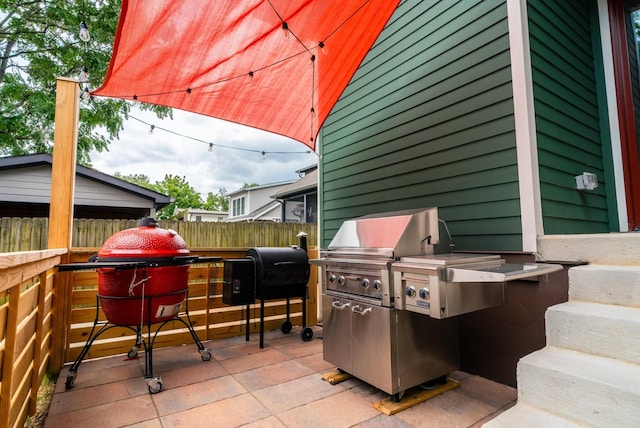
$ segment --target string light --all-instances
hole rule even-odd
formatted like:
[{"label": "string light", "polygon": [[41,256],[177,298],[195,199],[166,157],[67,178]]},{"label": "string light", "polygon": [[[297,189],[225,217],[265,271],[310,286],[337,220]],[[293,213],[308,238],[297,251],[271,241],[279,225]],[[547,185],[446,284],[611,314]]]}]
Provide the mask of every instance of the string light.
[{"label": "string light", "polygon": [[91,97],[88,85],[84,85],[83,89],[80,96],[81,102],[85,106],[89,104],[91,100]]},{"label": "string light", "polygon": [[79,37],[82,41],[86,43],[90,40],[90,35],[86,22],[83,20],[80,25]]},{"label": "string light", "polygon": [[84,65],[81,70],[78,77],[79,82],[82,83],[88,82],[89,77],[87,65]]},{"label": "string light", "polygon": [[290,38],[290,31],[287,22],[283,21],[282,22],[282,28],[285,40]]},{"label": "string light", "polygon": [[152,124],[152,126],[151,124],[148,132],[149,134],[153,134],[155,127],[156,126]]},{"label": "string light", "polygon": [[165,128],[148,123],[136,117],[129,115],[128,118],[139,122],[151,128],[155,131],[160,130],[180,137],[198,142],[206,144],[208,148],[212,153],[214,145],[216,147],[234,150],[257,153],[266,158],[267,154],[310,154],[312,153],[317,155],[316,152],[310,150],[300,151],[268,151],[223,145],[200,139],[176,132]]},{"label": "string light", "polygon": [[267,152],[263,151],[261,153],[262,160],[265,160],[266,158],[266,153]]},{"label": "string light", "polygon": [[321,41],[318,43],[318,47],[320,48],[322,54],[324,55],[328,55],[329,53],[329,51],[324,42],[325,41]]}]

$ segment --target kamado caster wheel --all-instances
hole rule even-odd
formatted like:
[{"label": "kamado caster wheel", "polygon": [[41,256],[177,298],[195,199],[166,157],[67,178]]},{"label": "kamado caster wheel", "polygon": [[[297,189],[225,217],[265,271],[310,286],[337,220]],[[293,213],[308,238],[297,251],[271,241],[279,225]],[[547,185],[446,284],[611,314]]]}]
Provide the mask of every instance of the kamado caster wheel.
[{"label": "kamado caster wheel", "polygon": [[211,356],[211,352],[209,349],[205,349],[201,351],[200,352],[202,361],[207,361],[211,360],[212,354]]},{"label": "kamado caster wheel", "polygon": [[307,327],[302,330],[300,334],[301,339],[305,342],[311,341],[313,338],[313,334],[314,334],[312,329]]},{"label": "kamado caster wheel", "polygon": [[289,321],[284,321],[281,326],[281,329],[282,333],[287,334],[291,332],[292,328],[292,323]]},{"label": "kamado caster wheel", "polygon": [[133,359],[137,358],[139,348],[136,346],[134,347],[128,351],[127,356],[129,359]]},{"label": "kamado caster wheel", "polygon": [[145,379],[148,385],[148,389],[151,394],[155,394],[161,391],[163,387],[162,379],[159,377],[153,377],[155,378]]}]

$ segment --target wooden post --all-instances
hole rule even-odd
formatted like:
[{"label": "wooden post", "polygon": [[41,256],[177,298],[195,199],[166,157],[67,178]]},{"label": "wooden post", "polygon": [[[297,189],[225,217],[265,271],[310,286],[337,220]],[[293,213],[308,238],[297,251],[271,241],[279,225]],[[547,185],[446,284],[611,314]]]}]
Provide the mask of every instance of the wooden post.
[{"label": "wooden post", "polygon": [[[72,234],[74,191],[75,183],[79,112],[79,84],[76,80],[64,78],[58,78],[56,88],[55,126],[51,182],[51,193],[48,232],[48,249],[63,248],[67,249],[67,253],[62,256],[62,263],[68,262]],[[49,370],[57,375],[65,362],[65,353],[67,346],[71,307],[70,273],[66,272],[62,273],[58,272],[55,279],[54,294],[55,311],[51,358]]]}]

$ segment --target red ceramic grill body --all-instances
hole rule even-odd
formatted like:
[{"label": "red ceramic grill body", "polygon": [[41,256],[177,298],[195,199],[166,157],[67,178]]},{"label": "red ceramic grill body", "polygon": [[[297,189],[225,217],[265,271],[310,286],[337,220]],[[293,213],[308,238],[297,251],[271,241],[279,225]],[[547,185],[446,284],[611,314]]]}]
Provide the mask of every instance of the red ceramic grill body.
[{"label": "red ceramic grill body", "polygon": [[151,266],[131,268],[98,268],[98,287],[101,307],[109,323],[121,325],[139,325],[166,321],[176,317],[185,299],[188,285],[188,274],[189,264],[179,259],[191,254],[185,242],[175,231],[157,227],[154,222],[147,222],[151,225],[143,225],[118,232],[107,239],[98,254],[97,262],[142,262]]}]

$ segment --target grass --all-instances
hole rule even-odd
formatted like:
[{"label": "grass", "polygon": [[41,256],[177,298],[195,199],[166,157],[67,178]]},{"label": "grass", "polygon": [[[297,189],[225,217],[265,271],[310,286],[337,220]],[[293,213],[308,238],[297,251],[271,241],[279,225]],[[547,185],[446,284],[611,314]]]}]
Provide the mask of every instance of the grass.
[{"label": "grass", "polygon": [[36,412],[35,416],[27,418],[24,427],[27,428],[39,428],[43,427],[53,395],[55,387],[56,379],[53,375],[46,373],[38,391],[36,406]]}]

